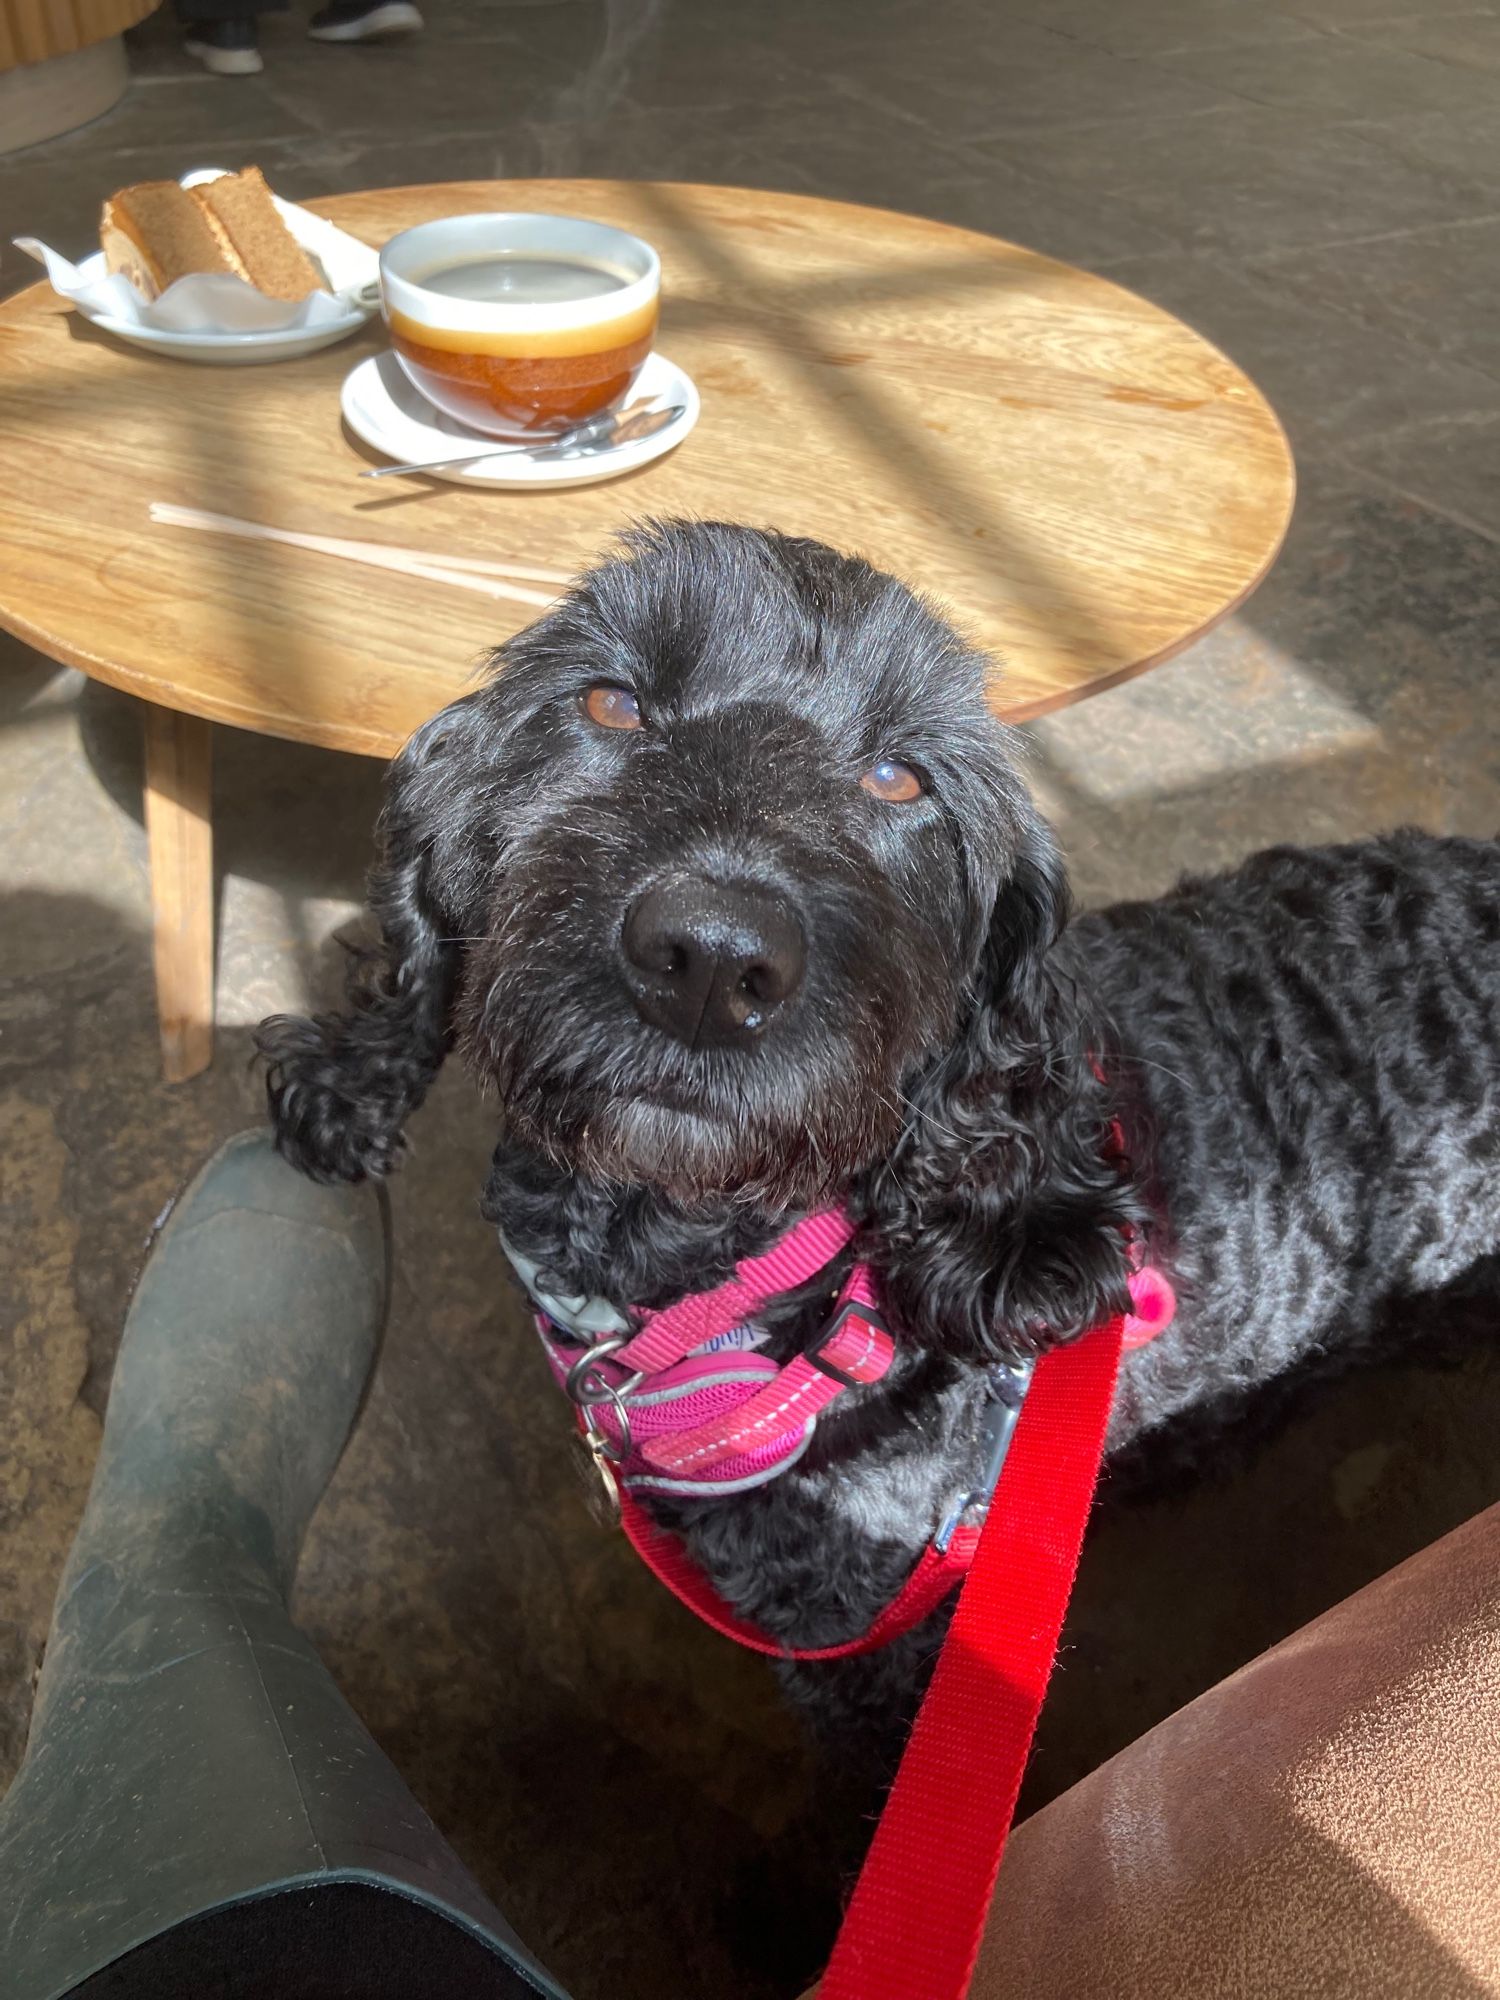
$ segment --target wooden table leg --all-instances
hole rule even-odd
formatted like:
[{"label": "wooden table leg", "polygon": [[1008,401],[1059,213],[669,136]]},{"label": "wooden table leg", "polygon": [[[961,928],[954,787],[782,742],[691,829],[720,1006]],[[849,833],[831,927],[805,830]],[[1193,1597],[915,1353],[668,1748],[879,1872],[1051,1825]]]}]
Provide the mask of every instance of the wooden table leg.
[{"label": "wooden table leg", "polygon": [[212,725],[206,720],[148,703],[145,721],[145,816],[152,885],[155,978],[164,1076],[168,1082],[181,1082],[204,1070],[211,1061],[214,1009],[214,917],[211,800]]}]

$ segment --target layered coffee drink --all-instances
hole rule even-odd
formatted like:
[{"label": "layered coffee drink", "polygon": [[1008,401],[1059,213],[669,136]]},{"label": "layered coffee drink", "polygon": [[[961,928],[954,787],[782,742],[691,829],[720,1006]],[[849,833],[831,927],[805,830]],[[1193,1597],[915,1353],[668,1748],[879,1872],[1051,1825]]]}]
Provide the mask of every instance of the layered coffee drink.
[{"label": "layered coffee drink", "polygon": [[622,403],[651,350],[658,322],[659,264],[650,247],[618,229],[569,217],[501,214],[450,218],[406,231],[386,245],[381,261],[383,305],[396,353],[413,383],[440,409],[471,427],[504,438],[546,437]]}]

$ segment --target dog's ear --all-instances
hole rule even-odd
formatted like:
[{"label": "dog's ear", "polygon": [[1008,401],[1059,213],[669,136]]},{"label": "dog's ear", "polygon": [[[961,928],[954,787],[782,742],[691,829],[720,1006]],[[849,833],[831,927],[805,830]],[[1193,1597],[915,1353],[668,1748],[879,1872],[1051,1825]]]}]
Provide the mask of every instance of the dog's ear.
[{"label": "dog's ear", "polygon": [[887,1292],[904,1337],[970,1360],[1032,1353],[1080,1334],[1126,1304],[1126,1228],[1139,1214],[1134,1194],[1113,1159],[1111,1095],[1096,1066],[1105,1053],[1105,1021],[1088,1006],[1055,949],[1070,913],[1066,874],[1050,829],[1030,813],[1017,849],[994,900],[969,997],[954,1041],[909,1092],[912,1113],[894,1151],[872,1180],[872,1220],[886,1265]]},{"label": "dog's ear", "polygon": [[256,1035],[279,1152],[315,1180],[350,1182],[386,1175],[401,1157],[405,1121],[422,1102],[452,1042],[451,1020],[464,938],[474,927],[470,907],[476,887],[474,716],[472,696],[454,704],[420,729],[391,765],[377,833],[379,857],[369,879],[368,900],[380,932],[379,945],[352,960],[345,1012],[304,1018],[277,1015],[264,1021]]}]

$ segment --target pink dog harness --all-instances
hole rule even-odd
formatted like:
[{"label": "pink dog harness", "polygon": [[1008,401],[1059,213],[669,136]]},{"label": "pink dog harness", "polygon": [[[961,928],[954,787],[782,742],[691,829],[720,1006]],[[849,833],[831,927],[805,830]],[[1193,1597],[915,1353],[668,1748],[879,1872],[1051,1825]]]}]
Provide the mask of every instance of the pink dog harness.
[{"label": "pink dog harness", "polygon": [[1120,1354],[1159,1335],[1176,1312],[1171,1283],[1137,1254],[1129,1282],[1133,1311],[1040,1360],[992,1370],[980,1484],[956,1498],[901,1588],[862,1633],[835,1645],[795,1649],[778,1643],[727,1604],[679,1538],[653,1522],[636,1493],[707,1495],[743,1491],[776,1477],[804,1452],[820,1412],[841,1395],[885,1376],[895,1352],[866,1264],[852,1266],[825,1326],[807,1349],[781,1367],[756,1350],[765,1338],[755,1319],[769,1301],[814,1279],[854,1238],[848,1215],[831,1209],[804,1219],[766,1253],[742,1261],[724,1284],[627,1320],[602,1300],[560,1299],[543,1289],[536,1267],[505,1245],[538,1310],[537,1323],[552,1370],[576,1406],[581,1433],[630,1543],[661,1582],[704,1622],[742,1645],[784,1659],[831,1660],[871,1651],[916,1628],[959,1589],[950,1629],[821,1986],[828,2000],[965,2000],[1056,1649],[1104,1446]]},{"label": "pink dog harness", "polygon": [[830,2000],[965,2000],[1059,1638],[1106,1437],[1120,1354],[1161,1334],[1176,1313],[1172,1286],[1132,1242],[1131,1311],[1043,1358],[992,1370],[980,1484],[956,1498],[904,1584],[863,1633],[835,1645],[796,1649],[779,1644],[725,1602],[680,1539],[652,1521],[636,1492],[703,1496],[743,1491],[776,1477],[804,1452],[820,1412],[841,1395],[885,1376],[895,1353],[867,1265],[856,1262],[839,1291],[829,1321],[808,1348],[781,1367],[756,1350],[765,1338],[755,1319],[769,1301],[814,1279],[854,1238],[848,1215],[830,1209],[802,1220],[770,1250],[740,1263],[724,1284],[628,1320],[602,1300],[560,1299],[543,1289],[536,1267],[505,1245],[533,1301],[549,1365],[577,1408],[581,1433],[630,1542],[658,1579],[706,1623],[744,1646],[784,1659],[829,1660],[871,1651],[914,1629],[962,1586],[945,1643],[819,1991]]},{"label": "pink dog harness", "polygon": [[891,1364],[895,1346],[876,1303],[869,1267],[857,1263],[845,1280],[825,1328],[804,1352],[782,1367],[756,1350],[766,1338],[755,1317],[770,1300],[805,1283],[827,1267],[852,1240],[854,1226],[841,1211],[827,1210],[804,1219],[768,1251],[739,1263],[732,1277],[710,1291],[688,1295],[666,1309],[636,1313],[633,1333],[622,1327],[582,1349],[539,1298],[538,1327],[555,1376],[578,1407],[585,1440],[607,1478],[630,1491],[705,1498],[748,1490],[776,1476],[804,1452],[820,1411],[849,1388],[878,1381]]},{"label": "pink dog harness", "polygon": [[[560,1299],[541,1288],[535,1267],[506,1246],[538,1309],[537,1325],[552,1372],[578,1410],[581,1433],[613,1503],[623,1493],[698,1498],[731,1495],[764,1484],[794,1464],[806,1449],[820,1412],[847,1391],[877,1382],[888,1372],[895,1351],[893,1336],[877,1302],[873,1274],[864,1262],[853,1264],[822,1330],[805,1350],[782,1366],[757,1351],[767,1337],[756,1319],[769,1302],[803,1285],[829,1266],[854,1238],[855,1226],[843,1210],[828,1209],[806,1217],[767,1251],[742,1261],[730,1278],[711,1290],[689,1294],[665,1309],[636,1311],[628,1320],[600,1300]],[[1161,1333],[1176,1311],[1170,1284],[1156,1268],[1142,1264],[1129,1277],[1133,1310],[1124,1321],[1123,1347],[1136,1348]],[[1018,1406],[1022,1371],[1015,1369],[1004,1402]],[[963,1495],[957,1514],[988,1499],[987,1493]]]}]

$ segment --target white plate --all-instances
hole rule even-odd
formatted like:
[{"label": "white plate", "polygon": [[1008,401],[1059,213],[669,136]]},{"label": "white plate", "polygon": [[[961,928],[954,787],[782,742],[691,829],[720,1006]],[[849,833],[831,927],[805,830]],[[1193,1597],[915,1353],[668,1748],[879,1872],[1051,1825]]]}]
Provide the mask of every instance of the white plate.
[{"label": "white plate", "polygon": [[[634,470],[673,450],[691,431],[700,413],[700,396],[687,374],[659,353],[650,354],[632,388],[631,401],[646,397],[659,407],[682,403],[685,414],[652,436],[572,459],[531,458],[520,454],[499,457],[471,468],[458,467],[421,476],[481,486],[543,490],[606,480]],[[344,419],[358,438],[395,462],[421,461],[459,455],[470,443],[476,451],[499,443],[437,410],[409,380],[393,352],[387,351],[360,362],[344,380],[341,401]]]},{"label": "white plate", "polygon": [[[314,352],[344,339],[366,324],[374,307],[352,307],[339,317],[316,326],[226,333],[184,332],[161,329],[94,311],[83,300],[74,300],[75,309],[96,326],[127,343],[181,360],[222,365],[244,365],[292,359]],[[79,264],[79,273],[90,279],[104,275],[103,253],[98,253]]]},{"label": "white plate", "polygon": [[[329,289],[302,303],[273,301],[250,291],[242,282],[211,275],[185,277],[135,315],[123,308],[121,296],[132,297],[127,280],[109,275],[101,251],[74,265],[31,238],[18,239],[20,246],[45,263],[54,286],[87,319],[123,342],[183,360],[222,365],[243,365],[296,358],[340,341],[364,325],[378,305],[378,253],[310,210],[272,194],[272,200],[295,241],[319,263]],[[222,177],[224,169],[204,168],[183,175],[181,185],[188,188]],[[228,323],[215,328],[216,317]]]}]

